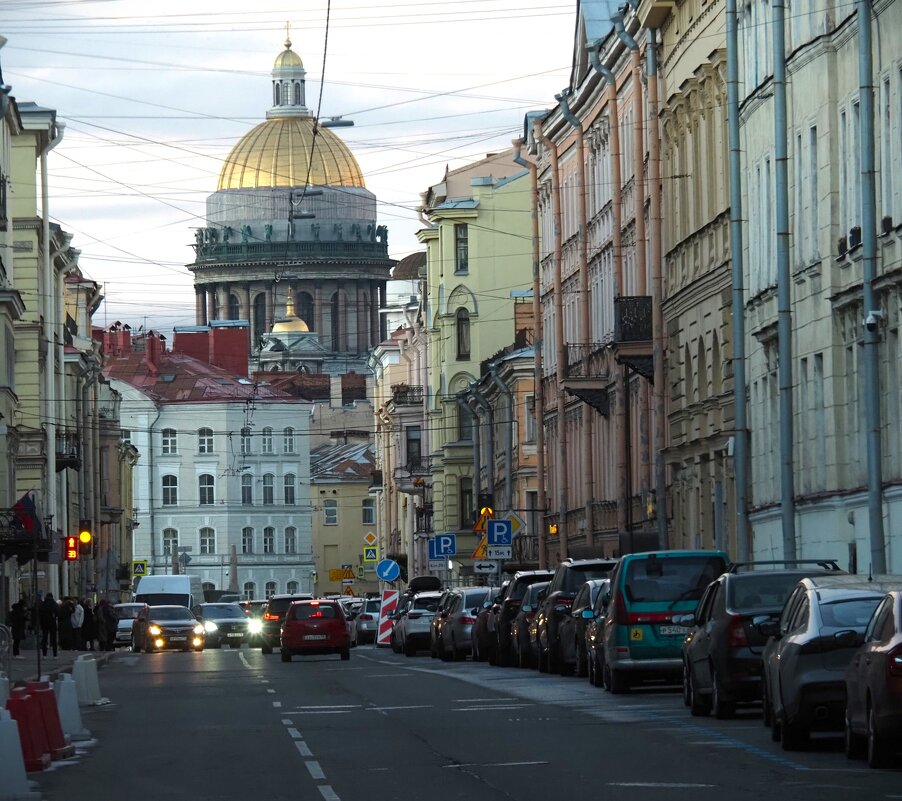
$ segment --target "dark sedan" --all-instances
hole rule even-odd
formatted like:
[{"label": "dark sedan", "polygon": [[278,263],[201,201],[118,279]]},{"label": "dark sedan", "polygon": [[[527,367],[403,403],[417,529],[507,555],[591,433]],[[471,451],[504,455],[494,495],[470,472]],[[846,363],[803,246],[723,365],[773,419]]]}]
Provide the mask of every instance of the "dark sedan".
[{"label": "dark sedan", "polygon": [[204,627],[187,607],[171,605],[147,606],[139,612],[134,621],[132,629],[132,650],[138,653],[144,651],[148,653],[165,650],[177,650],[188,651],[192,649],[199,651],[204,649]]},{"label": "dark sedan", "polygon": [[528,587],[511,625],[511,657],[515,665],[524,668],[535,666],[535,661],[530,644],[530,637],[529,628],[534,619],[537,609],[544,597],[543,593],[548,586],[549,581],[533,583]]},{"label": "dark sedan", "polygon": [[198,606],[195,611],[198,618],[203,624],[205,632],[206,647],[219,648],[224,644],[228,644],[232,648],[239,648],[243,642],[247,639],[249,619],[238,603],[206,603]]},{"label": "dark sedan", "polygon": [[610,579],[593,579],[585,583],[578,591],[568,614],[561,618],[559,631],[560,651],[560,667],[562,675],[569,675],[575,672],[578,677],[588,677],[588,663],[586,647],[586,628],[589,621],[593,619],[592,610],[598,597],[599,591],[603,589],[609,592]]}]

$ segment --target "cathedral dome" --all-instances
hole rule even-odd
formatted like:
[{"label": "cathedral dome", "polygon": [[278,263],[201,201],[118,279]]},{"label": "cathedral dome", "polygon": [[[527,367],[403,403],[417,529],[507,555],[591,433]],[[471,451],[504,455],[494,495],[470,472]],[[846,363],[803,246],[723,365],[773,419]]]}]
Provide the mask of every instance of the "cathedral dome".
[{"label": "cathedral dome", "polygon": [[303,64],[302,60],[298,54],[291,50],[291,43],[290,39],[286,39],[285,44],[285,50],[279,53],[274,62],[274,70],[287,69],[303,69]]},{"label": "cathedral dome", "polygon": [[218,190],[314,186],[332,186],[366,188],[361,169],[347,145],[327,128],[319,127],[314,141],[313,129],[314,119],[308,116],[271,117],[255,127],[238,142],[225,160],[219,176]]}]

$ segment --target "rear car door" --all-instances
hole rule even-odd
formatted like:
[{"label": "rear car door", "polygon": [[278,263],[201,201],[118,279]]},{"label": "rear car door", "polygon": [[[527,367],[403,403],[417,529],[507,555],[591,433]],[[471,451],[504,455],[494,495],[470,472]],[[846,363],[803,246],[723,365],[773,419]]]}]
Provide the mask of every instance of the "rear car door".
[{"label": "rear car door", "polygon": [[879,668],[872,674],[872,666],[880,650],[881,634],[888,617],[892,617],[893,596],[887,596],[876,609],[866,629],[862,646],[857,650],[852,659],[846,675],[847,695],[847,710],[850,720],[858,727],[864,727],[866,706],[865,700],[871,675],[883,675]]},{"label": "rear car door", "polygon": [[699,689],[709,689],[711,685],[711,679],[709,663],[710,649],[710,636],[713,625],[712,614],[715,599],[721,587],[721,582],[714,582],[706,589],[700,601],[696,616],[696,625],[689,635],[685,648],[690,663],[695,687]]}]

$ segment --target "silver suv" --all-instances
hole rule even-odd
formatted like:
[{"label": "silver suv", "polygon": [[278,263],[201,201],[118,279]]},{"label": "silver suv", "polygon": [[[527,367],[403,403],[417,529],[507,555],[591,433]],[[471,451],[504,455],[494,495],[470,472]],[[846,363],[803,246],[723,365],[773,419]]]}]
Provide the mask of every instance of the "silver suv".
[{"label": "silver suv", "polygon": [[354,620],[354,625],[356,634],[353,638],[356,644],[362,644],[375,642],[378,630],[381,602],[380,598],[369,598],[358,608],[356,616]]},{"label": "silver suv", "polygon": [[428,650],[430,646],[430,639],[433,619],[435,615],[442,592],[438,591],[429,591],[419,593],[408,599],[396,617],[395,623],[392,633],[392,648],[398,653],[402,652],[411,657],[415,655],[418,650]]}]

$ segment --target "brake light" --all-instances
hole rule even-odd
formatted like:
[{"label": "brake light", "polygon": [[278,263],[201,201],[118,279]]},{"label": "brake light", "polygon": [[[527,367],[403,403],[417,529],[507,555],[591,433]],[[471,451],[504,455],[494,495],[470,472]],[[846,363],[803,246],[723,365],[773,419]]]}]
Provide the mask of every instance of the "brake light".
[{"label": "brake light", "polygon": [[902,678],[902,646],[898,646],[887,653],[887,670],[890,677],[897,678]]},{"label": "brake light", "polygon": [[265,620],[280,620],[280,616],[277,614],[273,614],[269,612],[265,612],[263,616]]},{"label": "brake light", "polygon": [[369,614],[362,614],[364,615],[360,615],[359,619],[362,621],[370,621],[375,620],[373,616]]},{"label": "brake light", "polygon": [[729,646],[734,648],[739,647],[744,647],[748,646],[748,640],[743,619],[741,615],[733,615],[729,626],[728,637]]},{"label": "brake light", "polygon": [[320,602],[315,600],[309,602],[311,606],[319,606]]},{"label": "brake light", "polygon": [[618,592],[614,597],[611,606],[612,606],[611,613],[614,625],[628,625],[628,616],[626,608],[626,603],[622,592]]},{"label": "brake light", "polygon": [[459,621],[463,624],[473,624],[476,622],[475,618],[471,617],[461,617]]}]

